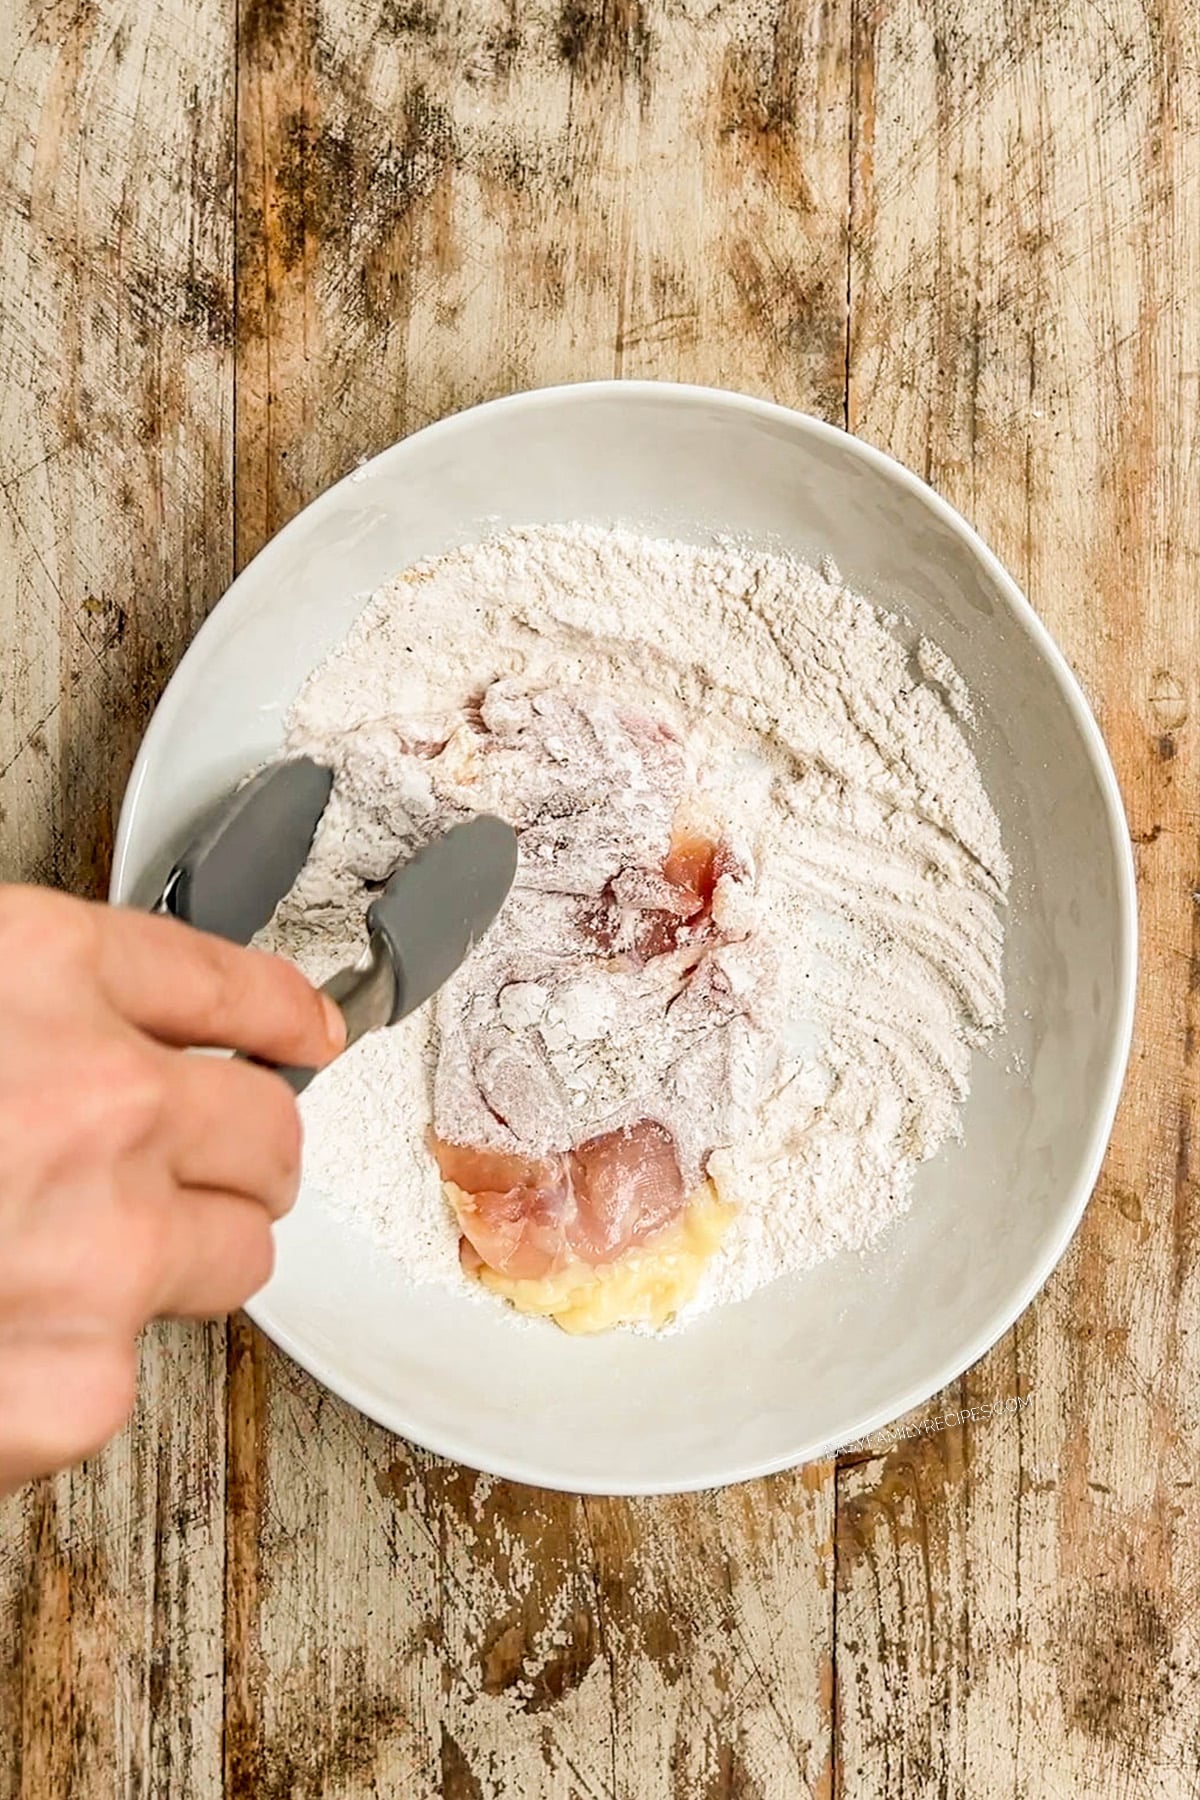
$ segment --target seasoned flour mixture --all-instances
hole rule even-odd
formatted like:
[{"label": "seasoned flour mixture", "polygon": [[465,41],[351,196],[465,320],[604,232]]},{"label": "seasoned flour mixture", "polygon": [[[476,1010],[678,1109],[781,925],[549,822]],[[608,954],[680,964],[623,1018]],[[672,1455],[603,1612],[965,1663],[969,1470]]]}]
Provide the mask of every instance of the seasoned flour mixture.
[{"label": "seasoned flour mixture", "polygon": [[318,980],[360,953],[369,898],[403,856],[460,816],[493,809],[519,829],[518,883],[490,936],[425,1012],[367,1039],[315,1080],[304,1098],[307,1173],[333,1207],[358,1219],[416,1280],[461,1283],[457,1229],[427,1138],[540,1157],[652,1119],[671,1138],[686,1187],[708,1178],[737,1214],[682,1318],[872,1238],[907,1205],[915,1167],[956,1131],[973,1048],[1002,1020],[1000,910],[1010,877],[995,818],[962,727],[973,718],[963,681],[937,645],[902,646],[870,605],[825,571],[729,545],[703,548],[587,526],[515,530],[411,568],[373,596],[345,642],[308,681],[290,714],[286,747],[331,764],[335,788],[305,870],[260,941],[293,957]]}]

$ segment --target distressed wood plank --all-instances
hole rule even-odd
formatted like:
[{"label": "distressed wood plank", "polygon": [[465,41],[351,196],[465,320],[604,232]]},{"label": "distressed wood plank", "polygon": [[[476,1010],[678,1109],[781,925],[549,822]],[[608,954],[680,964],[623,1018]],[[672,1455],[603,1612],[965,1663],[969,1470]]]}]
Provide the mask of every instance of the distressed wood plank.
[{"label": "distressed wood plank", "polygon": [[153,11],[58,0],[47,6],[8,9],[3,26],[12,63],[0,116],[5,253],[0,272],[0,511],[5,519],[4,667],[17,672],[0,705],[0,803],[5,809],[3,873],[95,892],[105,885],[116,809],[146,717],[183,647],[229,578],[229,438],[231,414],[230,63],[232,21],[224,0],[207,0],[196,15],[181,2]]},{"label": "distressed wood plank", "polygon": [[129,1429],[100,1456],[52,1482],[40,1483],[0,1503],[0,1612],[5,1632],[0,1661],[0,1795],[23,1800],[176,1794],[207,1800],[221,1793],[223,1487],[222,1332],[159,1325],[143,1341],[137,1406]]},{"label": "distressed wood plank", "polygon": [[[442,412],[516,385],[616,372],[724,381],[840,417],[845,369],[845,211],[853,226],[849,422],[927,474],[978,523],[1026,586],[1084,678],[1116,752],[1140,851],[1144,994],[1131,1085],[1098,1196],[1069,1260],[1019,1329],[955,1389],[963,1405],[1029,1393],[1021,1419],[962,1426],[839,1465],[836,1697],[831,1690],[833,1485],[827,1466],[712,1499],[584,1503],[491,1482],[399,1445],[320,1391],[241,1324],[231,1334],[225,1792],[259,1796],[466,1795],[1114,1794],[1197,1792],[1195,1040],[1197,432],[1200,56],[1195,19],[1169,0],[1080,11],[1036,0],[997,13],[977,0],[860,0],[839,4],[545,4],[243,1],[238,220],[238,559],[354,460]],[[94,887],[107,859],[114,807],[147,707],[229,570],[231,19],[223,4],[149,14],[66,1],[0,19],[0,581],[0,831],[5,873]],[[220,1793],[221,1339],[153,1333],[135,1432],[90,1467],[0,1511],[0,1796],[109,1793]],[[853,49],[853,194],[845,184]]]},{"label": "distressed wood plank", "polygon": [[242,1606],[231,1658],[239,1689],[227,1792],[241,1796],[328,1795],[495,1796],[546,1793],[627,1800],[762,1793],[784,1800],[826,1792],[831,1663],[832,1489],[825,1466],[714,1495],[650,1501],[584,1500],[495,1481],[406,1446],[369,1424],[261,1342],[244,1345],[244,1400],[258,1388],[255,1416],[230,1415],[235,1444],[258,1443],[230,1531],[253,1604]]},{"label": "distressed wood plank", "polygon": [[1018,576],[1083,678],[1115,754],[1139,848],[1142,958],[1140,1023],[1128,1089],[1103,1177],[1074,1249],[1019,1328],[960,1385],[964,1402],[1031,1390],[1018,1423],[969,1425],[843,1468],[838,1480],[840,1785],[845,1794],[1178,1796],[1197,1792],[1197,1590],[1196,1175],[1194,1162],[1197,815],[1196,669],[1200,491],[1197,480],[1200,248],[1200,45],[1194,11],[1165,1],[1080,9],[1034,0],[1001,11],[958,1],[857,3],[849,424],[919,469],[966,511]]},{"label": "distressed wood plank", "polygon": [[[160,7],[55,0],[7,7],[0,18],[0,680],[0,874],[97,894],[106,880],[116,809],[144,722],[172,666],[231,574],[232,12],[225,0],[170,0]],[[0,1506],[0,1796],[217,1795],[220,1781],[223,1363],[221,1334],[168,1327],[147,1334],[134,1428],[91,1465]]]},{"label": "distressed wood plank", "polygon": [[735,384],[841,419],[844,387],[848,8],[839,0],[727,6],[486,0],[456,9],[365,0],[303,8],[291,0],[242,0],[242,99],[239,132],[238,546],[240,559],[353,462],[444,413],[513,388],[624,373]]},{"label": "distressed wood plank", "polygon": [[[517,3],[489,0],[454,8],[380,0],[242,0],[238,138],[237,551],[240,559],[353,462],[442,413],[514,387],[617,373],[708,380],[768,393],[840,420],[844,404],[849,12],[844,4]],[[612,1800],[830,1793],[832,1476],[828,1465],[735,1494],[664,1502],[579,1501],[482,1479],[389,1440],[239,1326],[231,1388],[226,1790],[236,1796],[489,1796],[548,1793]]]}]

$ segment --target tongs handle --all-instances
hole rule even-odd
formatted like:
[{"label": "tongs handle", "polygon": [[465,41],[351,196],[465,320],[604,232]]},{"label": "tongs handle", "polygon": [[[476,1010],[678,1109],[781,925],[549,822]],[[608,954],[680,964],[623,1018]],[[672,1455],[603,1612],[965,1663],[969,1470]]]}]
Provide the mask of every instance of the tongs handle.
[{"label": "tongs handle", "polygon": [[[392,957],[384,933],[373,931],[366,951],[356,966],[338,971],[322,985],[321,992],[334,1000],[342,1012],[346,1023],[346,1049],[367,1033],[392,1023],[396,1005],[397,981]],[[254,1059],[282,1076],[297,1095],[302,1093],[318,1071],[308,1067],[267,1063]]]}]

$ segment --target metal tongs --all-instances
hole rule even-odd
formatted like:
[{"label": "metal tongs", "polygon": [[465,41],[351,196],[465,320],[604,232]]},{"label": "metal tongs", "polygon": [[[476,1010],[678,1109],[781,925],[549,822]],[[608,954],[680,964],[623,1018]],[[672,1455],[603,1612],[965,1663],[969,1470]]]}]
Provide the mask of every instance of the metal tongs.
[{"label": "metal tongs", "polygon": [[[321,989],[339,1005],[347,1023],[347,1047],[370,1031],[396,1022],[423,1004],[455,971],[496,918],[512,886],[517,862],[517,839],[512,827],[496,816],[483,814],[450,828],[397,868],[367,910],[368,948],[358,964],[335,974]],[[154,909],[208,931],[245,945],[269,920],[306,861],[332,789],[333,771],[303,756],[269,765],[217,805],[172,867]],[[298,1093],[312,1080],[314,1070],[285,1067],[279,1069]]]}]

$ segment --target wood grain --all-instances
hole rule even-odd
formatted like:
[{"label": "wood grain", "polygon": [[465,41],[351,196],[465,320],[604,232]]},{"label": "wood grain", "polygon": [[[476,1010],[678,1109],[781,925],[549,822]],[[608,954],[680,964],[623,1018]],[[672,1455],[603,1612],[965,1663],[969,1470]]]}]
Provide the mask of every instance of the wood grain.
[{"label": "wood grain", "polygon": [[222,1],[103,11],[94,0],[54,0],[6,10],[0,131],[5,254],[0,264],[0,350],[4,397],[0,489],[6,604],[0,620],[6,678],[0,714],[0,807],[4,808],[3,873],[99,893],[105,888],[116,808],[145,720],[184,645],[230,578],[231,283],[230,22]]},{"label": "wood grain", "polygon": [[[0,757],[0,874],[103,892],[117,806],[142,728],[173,663],[232,573],[232,17],[221,0],[172,0],[152,8],[53,0],[0,11]],[[0,1796],[47,1797],[184,1793],[216,1795],[220,1780],[223,1334],[166,1327],[148,1334],[135,1427],[88,1468],[5,1504],[0,1514]]]},{"label": "wood grain", "polygon": [[480,1477],[397,1442],[322,1391],[246,1326],[150,1333],[135,1426],[97,1462],[0,1508],[0,1800],[121,1795],[281,1800],[561,1795],[582,1800],[791,1800],[791,1796],[1199,1795],[1197,1234],[1197,575],[1200,568],[1200,27],[1182,0],[1013,0],[330,0],[18,0],[0,19],[0,873],[96,891],[105,873],[117,800],[145,717],[181,650],[237,563],[353,462],[442,413],[514,387],[614,373],[705,380],[759,392],[845,422],[925,474],[976,522],[1024,584],[1082,676],[1116,752],[1138,848],[1144,985],[1131,1082],[1099,1191],[1070,1257],[1014,1333],[927,1413],[1025,1395],[1020,1415],[955,1425],[719,1495],[657,1501],[574,1500]]},{"label": "wood grain", "polygon": [[1115,755],[1139,852],[1142,1004],[1129,1084],[1100,1187],[1066,1263],[1017,1330],[961,1384],[968,1401],[1028,1388],[1032,1402],[1016,1424],[969,1427],[838,1472],[840,1759],[845,1793],[1183,1795],[1198,1792],[1197,1679],[1197,1224],[1194,1146],[1198,750],[1195,735],[1200,490],[1195,451],[1200,424],[1200,41],[1195,10],[1177,6],[984,9],[947,0],[861,4],[856,21],[849,422],[921,471],[971,518],[1017,575],[1084,681]]},{"label": "wood grain", "polygon": [[259,1796],[308,1794],[683,1796],[763,1791],[787,1798],[820,1792],[829,1754],[831,1484],[822,1468],[706,1498],[638,1502],[575,1499],[494,1481],[399,1444],[318,1389],[275,1352],[264,1347],[260,1475],[255,1502],[255,1607],[230,1661],[251,1670],[228,1791]]},{"label": "wood grain", "polygon": [[[516,386],[616,373],[724,380],[841,417],[844,393],[848,98],[845,10],[475,5],[458,13],[360,0],[336,6],[243,6],[239,96],[237,513],[239,558],[355,460],[438,415]],[[485,1480],[400,1448],[240,1329],[231,1391],[227,1785],[237,1795],[414,1793],[468,1796],[547,1792],[639,1800],[763,1791],[783,1799],[829,1790],[832,1629],[830,1470],[784,1477],[749,1495],[674,1502],[582,1502]],[[773,1606],[788,1595],[788,1627],[781,1631]]]}]

